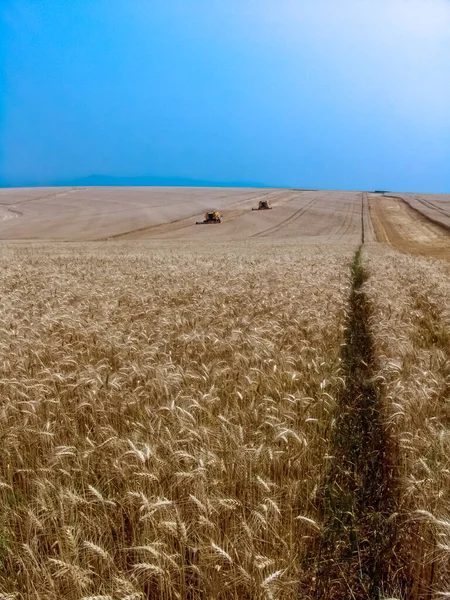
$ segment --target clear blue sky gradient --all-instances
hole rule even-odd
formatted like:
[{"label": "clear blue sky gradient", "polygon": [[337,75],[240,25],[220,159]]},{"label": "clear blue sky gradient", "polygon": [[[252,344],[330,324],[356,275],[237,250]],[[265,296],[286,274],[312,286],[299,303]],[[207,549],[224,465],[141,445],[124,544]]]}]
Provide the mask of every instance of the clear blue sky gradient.
[{"label": "clear blue sky gradient", "polygon": [[0,185],[52,184],[91,175],[180,177],[225,182],[255,182],[275,186],[341,189],[380,189],[450,193],[450,0],[191,0],[1,0],[0,9]]}]

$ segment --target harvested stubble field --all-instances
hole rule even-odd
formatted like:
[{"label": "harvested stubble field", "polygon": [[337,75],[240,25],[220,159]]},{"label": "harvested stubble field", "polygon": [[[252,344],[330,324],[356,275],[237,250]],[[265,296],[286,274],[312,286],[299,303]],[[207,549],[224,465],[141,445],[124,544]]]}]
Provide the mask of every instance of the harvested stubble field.
[{"label": "harvested stubble field", "polygon": [[[449,315],[450,263],[406,255],[412,244],[416,253],[450,259],[444,230],[412,209],[396,210],[401,199],[362,193],[289,190],[126,190],[59,190],[1,190],[3,244],[0,254],[2,299],[0,345],[2,366],[0,413],[0,597],[17,600],[275,599],[432,598],[449,592],[450,509]],[[213,202],[225,216],[221,225],[197,226],[193,224]],[[250,212],[262,196],[272,203],[274,211]],[[54,243],[43,240],[106,239],[98,242]]]},{"label": "harvested stubble field", "polygon": [[[181,188],[78,188],[26,189],[0,189],[0,240],[58,240],[62,241],[166,239],[202,242],[208,240],[230,241],[290,238],[315,243],[331,242],[358,243],[361,236],[361,193],[347,192],[261,189]],[[223,214],[221,227],[197,227],[194,222],[203,219],[204,211],[215,207]],[[260,199],[268,199],[275,210],[251,212],[251,208],[257,207]]]}]

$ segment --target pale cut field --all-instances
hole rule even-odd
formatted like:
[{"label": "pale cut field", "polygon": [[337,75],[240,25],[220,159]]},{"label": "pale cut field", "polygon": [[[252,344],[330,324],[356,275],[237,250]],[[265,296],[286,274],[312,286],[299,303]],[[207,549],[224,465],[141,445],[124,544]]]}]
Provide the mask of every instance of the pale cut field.
[{"label": "pale cut field", "polygon": [[399,194],[392,194],[401,198],[413,208],[419,211],[429,218],[436,222],[442,224],[450,232],[450,195],[440,194],[414,194],[403,193]]},{"label": "pale cut field", "polygon": [[[290,238],[305,242],[330,243],[359,243],[361,231],[362,194],[358,192],[340,192],[263,189],[210,188],[98,188],[0,189],[0,240],[65,240],[70,241],[108,239],[180,239],[186,241],[219,240],[230,241],[267,238],[276,239]],[[196,226],[195,222],[203,219],[204,213],[208,208],[218,208],[223,215],[223,223],[218,226]],[[275,208],[271,211],[252,211],[262,197],[268,199]]]},{"label": "pale cut field", "polygon": [[404,200],[399,196],[381,196],[377,194],[367,194],[373,227],[377,241],[386,243],[399,250],[406,253],[435,258],[450,260],[450,233],[445,223],[447,215],[450,223],[450,203],[446,207],[443,202],[440,214],[427,212],[426,207],[418,204],[413,208],[413,202]]},{"label": "pale cut field", "polygon": [[389,428],[398,443],[400,489],[399,512],[408,554],[406,567],[414,584],[409,598],[447,597],[450,589],[450,265],[442,261],[434,261],[400,254],[373,244],[367,249],[365,258],[371,275],[365,287],[372,305],[372,326],[379,377],[383,380],[389,418]]},{"label": "pale cut field", "polygon": [[306,599],[312,590],[321,520],[320,490],[328,471],[329,437],[336,396],[340,387],[340,347],[343,338],[353,246],[303,247],[287,243],[249,243],[188,245],[162,242],[157,244],[117,243],[3,246],[1,254],[1,420],[2,455],[0,462],[0,593],[22,600],[104,598],[291,599],[304,588]]},{"label": "pale cut field", "polygon": [[188,188],[94,187],[92,188],[36,188],[0,189],[0,237],[4,239],[41,239],[76,240],[95,239],[137,229],[143,226],[157,225],[185,217],[194,216],[209,208],[210,204],[220,209],[242,203],[247,199],[266,195],[269,190],[260,190],[229,188]]}]

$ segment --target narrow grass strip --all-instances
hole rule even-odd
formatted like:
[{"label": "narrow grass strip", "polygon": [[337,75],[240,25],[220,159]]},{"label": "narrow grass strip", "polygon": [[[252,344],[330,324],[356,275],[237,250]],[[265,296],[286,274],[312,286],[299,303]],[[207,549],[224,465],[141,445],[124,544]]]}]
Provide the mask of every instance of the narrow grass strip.
[{"label": "narrow grass strip", "polygon": [[374,357],[373,342],[369,326],[370,306],[362,286],[369,276],[361,263],[361,248],[356,252],[352,265],[352,283],[345,341],[341,356],[345,383],[340,394],[332,437],[332,462],[324,493],[324,531],[322,539],[315,594],[317,598],[337,599],[346,598],[382,598],[404,586],[398,573],[399,560],[396,553],[396,535],[397,525],[396,448],[385,427],[381,391],[374,377]]}]

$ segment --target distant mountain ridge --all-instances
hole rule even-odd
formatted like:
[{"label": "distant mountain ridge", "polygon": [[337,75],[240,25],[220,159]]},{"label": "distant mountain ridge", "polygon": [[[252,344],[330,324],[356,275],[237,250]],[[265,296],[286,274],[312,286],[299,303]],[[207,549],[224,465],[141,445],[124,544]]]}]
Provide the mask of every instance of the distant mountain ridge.
[{"label": "distant mountain ridge", "polygon": [[75,185],[98,186],[170,186],[207,187],[274,187],[258,182],[226,181],[211,181],[200,179],[195,179],[184,177],[137,176],[126,177],[102,175],[93,175],[83,178],[77,179]]},{"label": "distant mountain ridge", "polygon": [[128,177],[94,174],[86,177],[61,179],[57,181],[45,181],[9,182],[0,180],[0,187],[76,187],[83,186],[87,187],[96,186],[144,186],[179,187],[233,187],[256,188],[273,188],[277,187],[258,182],[228,181],[211,181],[200,179],[193,179],[185,177],[167,177],[143,175],[144,176],[130,176]]}]

